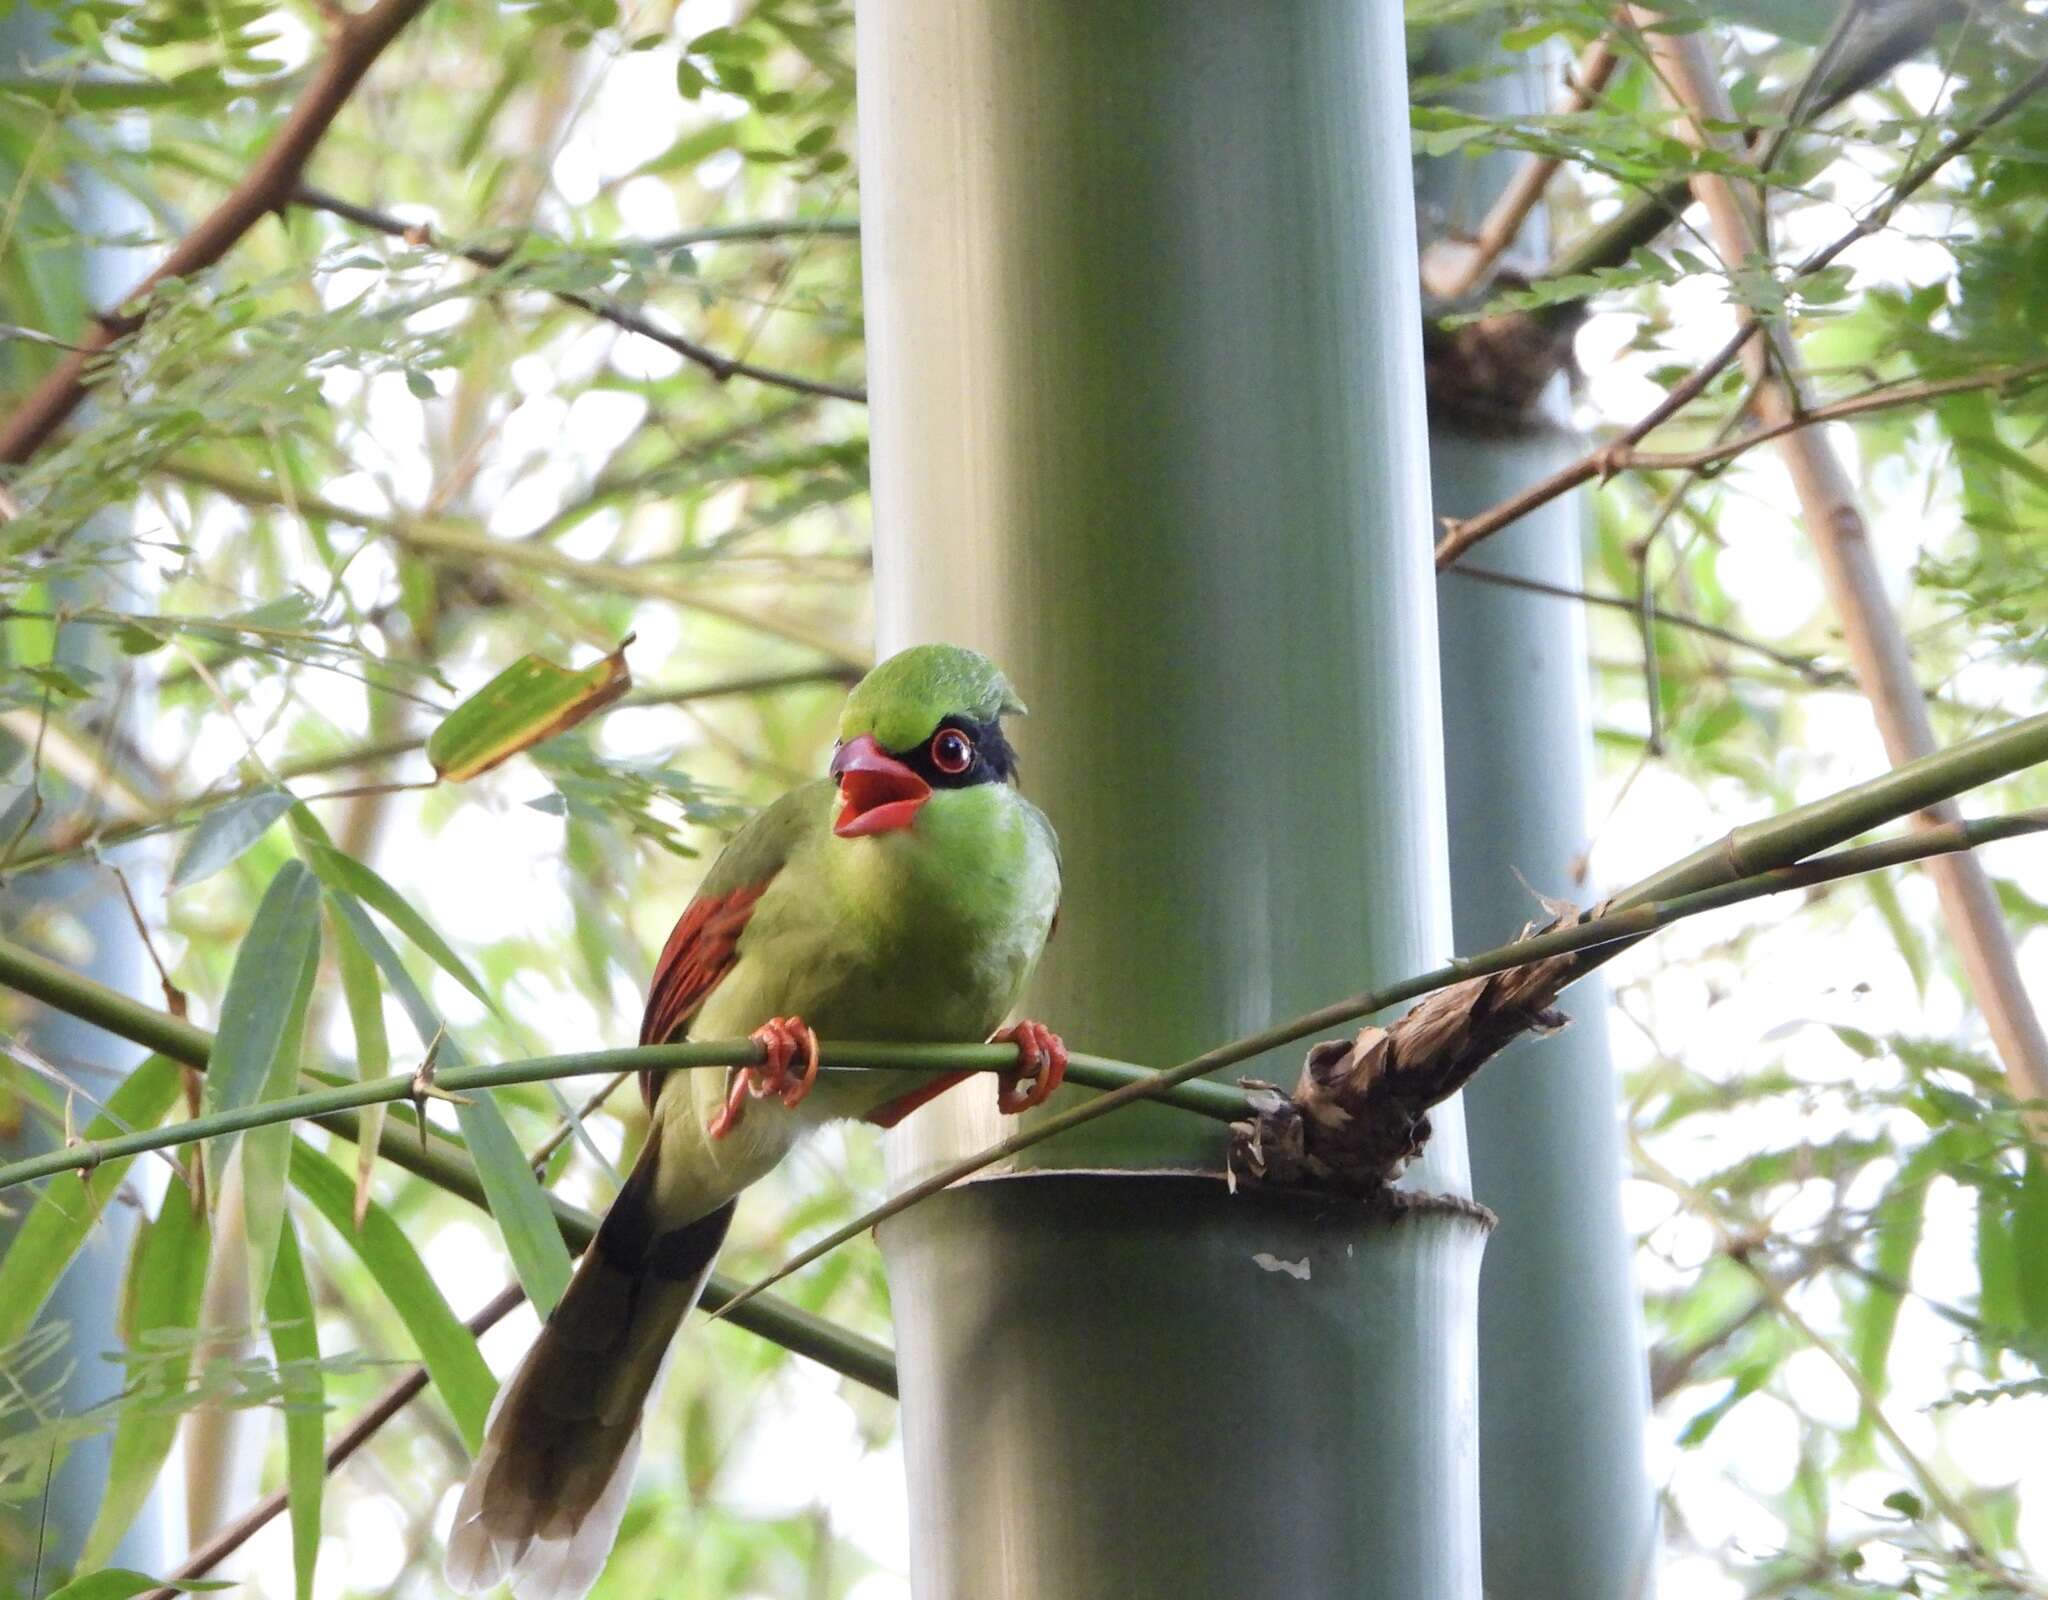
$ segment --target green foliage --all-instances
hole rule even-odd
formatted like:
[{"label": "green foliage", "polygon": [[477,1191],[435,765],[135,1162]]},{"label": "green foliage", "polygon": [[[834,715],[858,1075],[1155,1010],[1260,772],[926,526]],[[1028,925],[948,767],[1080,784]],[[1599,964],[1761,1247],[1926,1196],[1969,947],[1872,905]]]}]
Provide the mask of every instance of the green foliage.
[{"label": "green foliage", "polygon": [[[629,1040],[649,962],[719,838],[752,806],[822,766],[841,678],[868,636],[867,427],[853,406],[712,370],[724,359],[847,386],[862,373],[850,8],[838,0],[747,0],[714,27],[610,0],[437,0],[376,65],[313,159],[308,181],[397,217],[396,233],[301,203],[257,224],[215,270],[166,286],[93,373],[94,403],[1,484],[21,511],[0,526],[0,870],[31,896],[53,863],[132,868],[140,916],[176,985],[220,1032],[201,1105],[247,1105],[322,1081]],[[1899,874],[1815,895],[1795,948],[1769,917],[1715,926],[1623,970],[1638,1186],[1671,1208],[1644,1246],[1663,1425],[1689,1463],[1714,1462],[1777,1533],[1722,1539],[1673,1504],[1673,1545],[1725,1565],[1754,1594],[2008,1593],[2020,1503],[1952,1446],[1958,1421],[2038,1404],[2048,1352],[2048,1179],[1956,990],[1954,963],[1918,878]],[[1822,113],[1791,97],[1831,35],[1837,8],[1780,0],[1707,0],[1666,9],[1717,53],[1750,150],[1698,153],[1679,138],[1633,37],[1606,92],[1584,110],[1503,114],[1472,103],[1500,73],[1440,48],[1460,28],[1554,67],[1613,22],[1594,0],[1414,0],[1417,153],[1479,173],[1550,155],[1554,261],[1484,287],[1450,327],[1536,312],[1557,328],[1589,315],[1580,419],[1611,429],[1683,378],[1730,307],[1788,316],[1821,398],[2006,371],[2048,347],[2048,100],[2027,106],[1826,274],[1790,272],[2039,58],[2039,19],[1988,6],[1851,103]],[[381,1134],[420,1149],[418,1121],[366,1112],[363,1150],[241,1139],[243,1228],[271,1353],[192,1370],[206,1220],[175,1183],[135,1246],[122,1397],[87,1416],[51,1409],[65,1336],[35,1317],[110,1209],[148,1208],[163,1162],[112,1163],[34,1193],[0,1260],[5,1557],[34,1549],[34,1499],[51,1456],[111,1428],[118,1462],[93,1556],[131,1516],[183,1413],[203,1405],[277,1407],[299,1600],[320,1542],[358,1508],[398,1517],[425,1570],[434,1508],[477,1440],[496,1383],[458,1315],[511,1270],[544,1307],[568,1274],[553,1196],[600,1207],[645,1125],[629,1094],[594,1110],[528,1086],[433,1112],[424,1148],[478,1163],[491,1220],[376,1155]],[[252,165],[285,120],[322,44],[319,9],[282,0],[17,0],[3,23],[50,34],[0,64],[0,322],[59,342],[0,335],[0,415]],[[1848,654],[1823,607],[1785,604],[1811,578],[1762,451],[1698,478],[1621,476],[1594,502],[1587,613],[1616,818],[1684,790],[1702,835],[1865,774],[1875,754],[1844,742]],[[2048,386],[2037,374],[1859,417],[1853,458],[1945,738],[2039,702],[2048,655]],[[714,1325],[673,1373],[608,1592],[843,1596],[879,1565],[819,1504],[763,1511],[742,1472],[789,1358],[757,1338]],[[849,1138],[749,1197],[729,1258],[746,1275],[845,1221],[881,1183],[873,1145]],[[1633,206],[1700,171],[1764,186],[1772,202],[1771,261],[1725,263],[1684,223],[1589,262],[1579,252]],[[1969,1502],[1982,1563],[1860,1404],[1819,1405],[1811,1333],[1896,1420],[1937,1429],[1936,1472]],[[320,1446],[416,1353],[436,1395],[370,1444],[377,1471],[322,1480]],[[1736,1052],[1701,1021],[1821,959],[1836,938],[1877,952],[1853,985],[1805,988]],[[887,1324],[874,1256],[846,1249],[790,1287],[801,1304],[873,1333]],[[109,1093],[87,1139],[176,1116],[183,1069],[154,1057]],[[1649,443],[1687,450],[1741,427],[1747,382],[1730,371]],[[607,673],[537,674],[530,663],[585,660],[635,632],[633,696]],[[2048,926],[2039,874],[1997,883],[2016,931]],[[22,1079],[4,1105],[58,1131],[70,1096]],[[1751,1487],[1743,1442],[1777,1418],[1785,1471]],[[859,1448],[886,1446],[894,1414],[847,1392]],[[591,310],[640,318],[711,353],[710,369]],[[148,1581],[105,1569],[61,1594],[117,1600]],[[2048,802],[2037,776],[1996,790],[2001,808]],[[698,701],[697,686],[757,677],[774,687]],[[1845,51],[1897,8],[1865,7]]]}]

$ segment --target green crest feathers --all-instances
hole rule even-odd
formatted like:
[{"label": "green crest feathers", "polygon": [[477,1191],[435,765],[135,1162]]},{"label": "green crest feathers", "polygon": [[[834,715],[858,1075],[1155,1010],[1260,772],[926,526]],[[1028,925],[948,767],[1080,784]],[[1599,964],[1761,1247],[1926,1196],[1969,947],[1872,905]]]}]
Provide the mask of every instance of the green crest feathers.
[{"label": "green crest feathers", "polygon": [[986,656],[965,647],[928,643],[904,650],[877,664],[853,690],[846,705],[838,733],[843,742],[871,733],[883,749],[901,751],[923,743],[948,715],[976,722],[989,722],[1006,713],[1023,714],[1026,709],[1000,670]]}]

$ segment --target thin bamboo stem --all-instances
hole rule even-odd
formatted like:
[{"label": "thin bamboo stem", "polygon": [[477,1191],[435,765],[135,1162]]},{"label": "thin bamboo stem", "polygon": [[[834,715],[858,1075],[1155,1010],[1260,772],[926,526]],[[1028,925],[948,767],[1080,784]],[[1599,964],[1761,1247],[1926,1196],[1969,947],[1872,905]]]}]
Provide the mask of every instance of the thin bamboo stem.
[{"label": "thin bamboo stem", "polygon": [[[279,1123],[314,1119],[416,1097],[417,1075],[405,1072],[270,1100],[97,1141],[81,1141],[0,1167],[0,1191],[61,1172],[89,1170],[105,1162]],[[764,1060],[762,1047],[749,1039],[614,1049],[436,1071],[434,1088],[452,1094],[558,1079],[624,1072],[730,1068]],[[998,1071],[1016,1065],[1016,1050],[1008,1045],[916,1045],[852,1043],[820,1046],[827,1069],[897,1071]],[[1246,1114],[1247,1102],[1243,1093],[1217,1084],[1189,1084],[1162,1100],[1225,1124]],[[1148,1069],[1083,1054],[1069,1059],[1067,1082],[1112,1091],[1151,1077]],[[0,943],[0,980],[14,984],[20,948]]]}]

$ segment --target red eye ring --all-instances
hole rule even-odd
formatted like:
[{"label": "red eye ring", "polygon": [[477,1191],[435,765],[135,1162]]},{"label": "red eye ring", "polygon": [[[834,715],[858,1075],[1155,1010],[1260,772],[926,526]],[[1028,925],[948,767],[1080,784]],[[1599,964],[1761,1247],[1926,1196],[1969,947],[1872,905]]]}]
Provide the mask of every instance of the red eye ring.
[{"label": "red eye ring", "polygon": [[972,739],[959,729],[947,727],[939,729],[930,742],[929,751],[933,765],[941,772],[950,776],[958,776],[967,772],[973,763],[975,751]]}]

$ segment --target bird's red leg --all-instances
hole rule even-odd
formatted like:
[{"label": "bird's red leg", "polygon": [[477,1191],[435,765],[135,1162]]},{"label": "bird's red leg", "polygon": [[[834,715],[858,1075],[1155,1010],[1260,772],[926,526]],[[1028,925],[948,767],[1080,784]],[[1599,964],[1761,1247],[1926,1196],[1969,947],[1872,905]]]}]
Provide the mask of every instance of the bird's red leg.
[{"label": "bird's red leg", "polygon": [[[798,1018],[774,1018],[748,1036],[764,1048],[764,1061],[731,1070],[725,1104],[707,1125],[710,1138],[725,1138],[741,1120],[747,1099],[775,1095],[790,1109],[799,1104],[811,1090],[819,1070],[819,1048],[815,1033]],[[803,1059],[802,1071],[792,1074],[790,1067],[800,1054]]]},{"label": "bird's red leg", "polygon": [[1068,1052],[1060,1036],[1038,1021],[1022,1020],[996,1033],[990,1042],[1015,1042],[1018,1048],[1018,1065],[999,1074],[999,1109],[1006,1114],[1017,1114],[1043,1104],[1062,1083],[1068,1064]]}]

